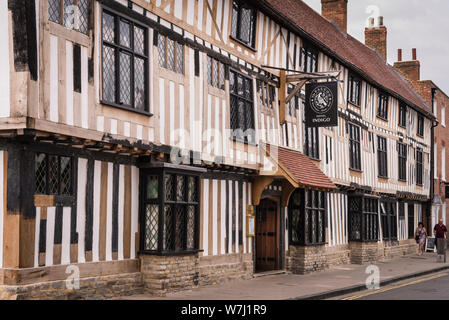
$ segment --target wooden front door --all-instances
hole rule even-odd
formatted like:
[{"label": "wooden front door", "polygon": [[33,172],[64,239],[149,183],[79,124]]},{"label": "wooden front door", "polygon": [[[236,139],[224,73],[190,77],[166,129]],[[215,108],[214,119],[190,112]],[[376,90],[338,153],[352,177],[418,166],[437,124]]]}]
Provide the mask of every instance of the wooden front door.
[{"label": "wooden front door", "polygon": [[277,258],[278,254],[277,249],[277,203],[270,200],[262,200],[257,209],[256,216],[256,271],[265,271],[276,270],[278,267]]}]

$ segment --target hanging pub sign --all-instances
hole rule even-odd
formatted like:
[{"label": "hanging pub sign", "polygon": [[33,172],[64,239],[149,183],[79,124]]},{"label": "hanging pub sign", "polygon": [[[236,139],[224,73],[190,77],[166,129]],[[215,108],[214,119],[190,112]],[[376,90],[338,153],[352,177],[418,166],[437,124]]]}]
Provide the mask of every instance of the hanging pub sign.
[{"label": "hanging pub sign", "polygon": [[306,125],[309,127],[329,127],[338,126],[338,86],[336,81],[334,82],[327,82],[306,84],[305,107],[305,111]]}]

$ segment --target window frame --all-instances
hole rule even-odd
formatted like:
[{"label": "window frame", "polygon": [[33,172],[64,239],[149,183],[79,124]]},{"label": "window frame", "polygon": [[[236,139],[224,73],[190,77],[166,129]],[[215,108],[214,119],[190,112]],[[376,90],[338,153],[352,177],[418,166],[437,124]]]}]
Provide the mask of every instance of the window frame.
[{"label": "window frame", "polygon": [[305,112],[305,103],[303,98],[302,101],[302,109],[303,115],[302,119],[303,125],[303,153],[311,159],[317,161],[321,161],[320,156],[320,141],[319,128],[315,127],[307,127],[306,123]]},{"label": "window frame", "polygon": [[[230,115],[231,140],[251,144],[256,144],[255,137],[255,129],[254,90],[253,85],[254,79],[251,77],[244,74],[233,68],[229,68],[229,75]],[[236,127],[232,120],[234,112],[236,116],[237,125],[240,126],[240,119],[238,103],[239,101],[243,101],[245,104],[244,123],[245,127],[243,128]],[[238,78],[242,78],[244,83],[249,80],[250,84],[249,88],[250,90],[250,99],[245,97],[245,88],[241,96],[238,92]],[[249,140],[248,133],[247,135],[248,130],[253,130],[252,135]],[[248,110],[245,110],[248,108],[247,104],[251,104],[251,111],[248,115]],[[239,130],[243,131],[242,132],[242,137],[238,136]],[[231,80],[234,76],[234,88]],[[233,99],[237,99],[235,104],[232,103]],[[232,110],[235,106],[238,110]],[[252,122],[248,127],[248,121]]]},{"label": "window frame", "polygon": [[[398,233],[397,214],[398,216],[396,201],[389,199],[381,199],[379,203],[380,211],[381,222],[382,232],[382,239],[385,241],[398,241]],[[383,207],[385,211],[382,210]]]},{"label": "window frame", "polygon": [[[233,0],[231,9],[232,11],[231,15],[230,38],[235,41],[241,44],[256,53],[257,29],[257,9],[253,6],[241,0]],[[248,9],[253,11],[252,14],[253,24],[254,25],[250,26],[251,30],[249,30],[250,34],[250,40],[249,38],[250,43],[248,43],[244,40],[241,39],[241,13],[242,9]],[[235,21],[233,16],[235,15],[234,6],[238,6],[237,13],[237,17]],[[235,22],[237,25],[234,27]],[[234,34],[234,28],[236,34]]]},{"label": "window frame", "polygon": [[355,242],[377,242],[379,239],[379,198],[362,194],[355,193],[348,196],[348,207],[349,219],[348,223],[349,235],[349,240]]},{"label": "window frame", "polygon": [[[140,176],[141,185],[140,189],[140,253],[152,255],[167,255],[190,254],[201,252],[200,245],[200,221],[201,199],[201,173],[170,168],[156,168],[154,169],[142,169]],[[155,206],[159,209],[157,213],[158,218],[157,225],[157,248],[152,250],[145,247],[146,223],[146,212],[147,206]],[[178,249],[176,244],[177,240],[177,223],[176,209],[179,207],[185,207],[183,226],[183,249]],[[171,222],[171,233],[174,239],[171,239],[170,248],[167,250],[167,245],[164,241],[164,236],[166,231],[165,216],[165,206],[170,206],[173,208]],[[188,215],[187,208],[195,206],[193,229],[193,248],[188,248]],[[158,185],[158,198],[147,198],[147,185],[149,177],[157,177]],[[167,200],[167,195],[165,176],[170,175],[174,176],[173,190],[172,190],[175,200]],[[196,184],[196,201],[189,201],[188,196],[188,178],[193,178]],[[185,188],[184,193],[184,200],[177,200],[177,177],[184,177]]]},{"label": "window frame", "polygon": [[[361,127],[352,123],[348,123],[349,137],[349,150],[350,164],[349,166],[350,170],[361,172],[362,171],[361,158]],[[358,139],[352,134],[356,132],[358,133]]]},{"label": "window frame", "polygon": [[[303,72],[313,73],[318,72],[318,64],[319,54],[317,49],[313,46],[307,43],[303,42],[303,45],[300,50],[300,63],[302,71]],[[309,66],[311,66],[310,61],[311,58],[312,60],[312,64],[313,62],[315,67],[313,70],[309,70]]]},{"label": "window frame", "polygon": [[[75,197],[76,193],[75,187],[76,185],[75,178],[76,180],[76,174],[75,168],[76,162],[74,157],[60,154],[56,153],[52,153],[36,151],[34,154],[34,187],[33,185],[35,195],[53,196],[64,197]],[[38,181],[37,176],[37,157],[42,154],[45,155],[45,183],[46,193],[38,193],[37,186]],[[62,186],[61,161],[62,158],[68,158],[70,163],[70,191],[68,194],[61,191]],[[50,188],[49,178],[50,173],[49,166],[50,157],[56,157],[58,163],[57,186],[58,192],[54,193],[50,192],[49,188]]]},{"label": "window frame", "polygon": [[377,156],[378,164],[378,177],[381,178],[388,178],[388,138],[377,135],[377,150],[378,158]]},{"label": "window frame", "polygon": [[407,180],[407,164],[408,146],[407,144],[400,142],[398,142],[398,180],[404,182],[408,181]]},{"label": "window frame", "polygon": [[48,14],[48,21],[59,25],[69,30],[72,30],[80,33],[86,36],[89,36],[89,23],[90,9],[92,4],[91,0],[86,0],[86,7],[85,26],[85,32],[80,29],[81,21],[80,8],[79,6],[80,0],[73,0],[73,6],[75,6],[77,11],[73,13],[75,17],[78,17],[78,22],[74,21],[74,25],[71,27],[66,26],[65,16],[66,12],[65,7],[65,0],[54,0],[54,2],[59,2],[59,21],[52,20],[50,13],[51,4],[49,3],[53,0],[46,0],[48,5],[47,16]]},{"label": "window frame", "polygon": [[256,79],[256,85],[257,93],[259,96],[259,102],[260,106],[265,108],[268,109],[273,109],[273,103],[275,102],[276,96],[276,88],[274,85],[262,80],[258,79]]},{"label": "window frame", "polygon": [[[158,68],[181,75],[185,75],[186,68],[185,61],[185,43],[177,40],[169,36],[162,33],[155,32],[155,37],[157,37],[157,46],[156,46],[158,54]],[[174,59],[173,63],[174,69],[170,69],[168,66],[168,45],[169,41],[173,41],[173,51]],[[165,64],[163,67],[159,58],[160,54],[160,42],[161,38],[164,38],[164,56]],[[182,46],[182,72],[179,72],[178,68],[179,64],[178,56],[178,46]]]},{"label": "window frame", "polygon": [[[348,102],[360,108],[361,104],[362,81],[360,78],[355,75],[351,73],[350,72],[348,79]],[[357,83],[357,91],[358,92],[354,93],[354,84]]]},{"label": "window frame", "polygon": [[420,114],[418,114],[417,117],[417,136],[423,138],[424,138],[424,116]]},{"label": "window frame", "polygon": [[[207,77],[208,85],[217,89],[224,91],[225,89],[226,78],[227,70],[227,65],[226,65],[222,62],[208,55],[207,56]],[[217,79],[215,79],[215,67],[214,69],[215,64],[218,69],[217,74]]]},{"label": "window frame", "polygon": [[380,92],[378,98],[378,104],[377,117],[381,119],[381,120],[388,121],[389,101],[389,97],[387,94]]},{"label": "window frame", "polygon": [[406,119],[407,115],[407,106],[405,103],[401,102],[400,101],[399,105],[398,125],[403,128],[405,128],[407,127],[407,123]]},{"label": "window frame", "polygon": [[423,182],[424,166],[424,154],[422,150],[423,149],[417,148],[416,153],[416,185],[421,186],[423,186]]},{"label": "window frame", "polygon": [[[148,27],[138,21],[109,8],[103,5],[101,12],[101,87],[101,98],[100,103],[106,105],[133,112],[151,116],[149,98],[149,88],[150,84],[149,73],[149,48],[150,46],[148,37],[149,35]],[[105,83],[104,78],[104,46],[111,47],[115,50],[114,58],[115,92],[115,102],[109,101],[104,98],[104,87]],[[130,87],[131,105],[126,105],[118,103],[120,92],[120,59],[118,58],[122,52],[131,55]],[[144,86],[145,90],[144,99],[144,110],[136,109],[135,106],[135,65],[136,57],[144,61]],[[104,25],[103,21],[105,13],[114,17],[114,26],[115,30],[114,35],[115,38],[113,43],[104,39]],[[119,25],[122,20],[130,23],[130,48],[124,46],[120,44],[120,40]],[[134,46],[134,27],[136,26],[144,31],[144,54],[136,53]]]},{"label": "window frame", "polygon": [[[288,207],[288,220],[289,244],[301,246],[317,246],[326,244],[327,207],[327,192],[307,189],[296,189],[292,195],[291,195]],[[297,240],[293,240],[293,221],[297,222],[295,229],[298,235]],[[313,207],[309,206],[310,202],[307,194],[311,193],[312,205]],[[313,240],[312,238],[311,228],[315,228],[315,237]],[[294,203],[296,195],[300,200],[299,205]],[[321,216],[321,226],[318,224],[313,225],[314,221],[320,221],[320,214]],[[299,217],[295,219],[293,216],[294,212],[299,213]],[[314,203],[318,195],[318,205],[316,208]],[[319,199],[321,195],[322,199]],[[309,220],[306,219],[307,216]]]},{"label": "window frame", "polygon": [[[407,213],[408,223],[407,221],[408,229],[408,239],[414,239],[415,237],[415,218],[414,203],[407,203],[407,207],[408,209]],[[411,218],[412,216],[412,220]]]}]

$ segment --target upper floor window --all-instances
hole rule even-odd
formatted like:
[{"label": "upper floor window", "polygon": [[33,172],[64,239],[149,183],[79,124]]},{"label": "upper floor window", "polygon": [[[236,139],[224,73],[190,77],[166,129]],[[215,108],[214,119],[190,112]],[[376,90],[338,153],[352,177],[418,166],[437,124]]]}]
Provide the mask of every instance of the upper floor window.
[{"label": "upper floor window", "polygon": [[387,148],[387,139],[383,137],[379,136],[378,137],[378,171],[379,177],[386,178],[388,177],[388,168],[387,163],[388,165]]},{"label": "upper floor window", "polygon": [[232,21],[231,36],[234,39],[253,49],[255,48],[256,30],[256,26],[257,12],[255,8],[241,0],[234,0],[233,3]]},{"label": "upper floor window", "polygon": [[418,115],[417,128],[417,135],[421,137],[425,136],[424,135],[424,117],[422,115]]},{"label": "upper floor window", "polygon": [[255,127],[254,122],[254,113],[253,90],[253,82],[251,78],[244,75],[233,70],[230,70],[229,77],[230,75],[230,100],[231,128],[233,131],[233,138],[243,141],[254,143],[254,131]]},{"label": "upper floor window", "polygon": [[382,119],[387,120],[388,120],[388,96],[382,93],[379,94],[379,99],[377,116]]},{"label": "upper floor window", "polygon": [[303,105],[302,111],[303,109],[303,150],[304,154],[313,159],[318,160],[320,159],[319,140],[319,128],[315,127],[307,127],[305,119],[305,104],[303,101],[302,105]]},{"label": "upper floor window", "polygon": [[407,145],[402,143],[398,143],[398,171],[399,171],[398,175],[398,179],[401,181],[406,181],[407,179],[407,175],[406,177],[407,171]]},{"label": "upper floor window", "polygon": [[360,127],[353,124],[349,123],[349,141],[350,163],[350,169],[361,171],[361,148],[360,143],[361,139],[360,132]]},{"label": "upper floor window", "polygon": [[360,106],[361,101],[361,88],[362,84],[361,80],[353,75],[349,75],[348,96],[348,101],[353,104],[357,106]]},{"label": "upper floor window", "polygon": [[102,37],[103,41],[103,59],[102,63],[103,69],[103,102],[117,106],[142,111],[148,112],[148,52],[147,29],[123,17],[104,11],[103,14],[103,33]]},{"label": "upper floor window", "polygon": [[[295,118],[297,115],[297,111],[299,108],[300,99],[299,94],[299,93],[292,97],[292,98],[288,104],[286,104],[286,110],[288,115]],[[290,94],[293,90],[293,88],[289,88],[288,90],[288,94]]]},{"label": "upper floor window", "polygon": [[37,153],[35,156],[35,194],[50,195],[54,195],[73,196],[73,162],[72,158],[63,156],[46,154],[44,153]]},{"label": "upper floor window", "polygon": [[423,184],[423,153],[421,149],[417,149],[416,154],[416,184],[420,186],[424,185]]},{"label": "upper floor window", "polygon": [[88,15],[90,3],[90,0],[48,0],[48,8],[49,20],[56,23],[60,24],[70,29],[78,31],[87,35],[88,31]]},{"label": "upper floor window", "polygon": [[184,48],[183,44],[177,42],[163,35],[158,34],[158,50],[159,66],[177,73],[182,74],[184,73]]},{"label": "upper floor window", "polygon": [[267,108],[271,109],[273,108],[273,104],[275,101],[275,94],[276,96],[275,87],[261,80],[257,80],[257,89],[259,97],[260,106],[264,106]]},{"label": "upper floor window", "polygon": [[401,102],[399,105],[399,118],[398,125],[405,128],[407,124],[406,125],[406,120],[407,108],[406,104],[405,104]]},{"label": "upper floor window", "polygon": [[208,83],[209,85],[219,89],[224,90],[225,88],[225,65],[217,60],[209,56],[207,58],[207,75]]},{"label": "upper floor window", "polygon": [[317,50],[311,47],[307,46],[303,46],[301,49],[301,63],[302,71],[305,72],[317,72],[318,70],[318,54]]}]

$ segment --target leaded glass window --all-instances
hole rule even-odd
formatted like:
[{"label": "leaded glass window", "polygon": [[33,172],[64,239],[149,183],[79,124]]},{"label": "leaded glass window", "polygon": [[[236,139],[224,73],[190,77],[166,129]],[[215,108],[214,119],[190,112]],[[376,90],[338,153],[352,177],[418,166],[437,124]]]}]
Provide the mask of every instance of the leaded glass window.
[{"label": "leaded glass window", "polygon": [[349,76],[348,89],[348,101],[353,104],[357,106],[360,106],[360,102],[361,90],[362,83],[360,79],[354,75],[350,74]]},{"label": "leaded glass window", "polygon": [[89,0],[48,0],[48,15],[49,21],[60,24],[69,29],[78,31],[82,33],[87,35],[88,31],[88,22],[89,8],[91,4]]},{"label": "leaded glass window", "polygon": [[239,0],[234,0],[233,3],[232,17],[231,28],[231,37],[236,40],[251,48],[255,49],[256,29],[256,25],[257,13],[256,9],[249,4],[243,1]]},{"label": "leaded glass window", "polygon": [[198,246],[199,184],[199,177],[195,175],[183,174],[161,170],[149,170],[149,172],[144,174],[145,191],[143,197],[143,203],[142,240],[143,246],[142,250],[146,252],[159,252],[166,253],[190,251],[197,250]]},{"label": "leaded glass window", "polygon": [[326,241],[325,237],[326,219],[326,193],[321,191],[297,189],[290,198],[288,209],[289,217],[289,235],[290,243],[294,245],[313,245],[324,244]]},{"label": "leaded glass window", "polygon": [[361,135],[360,131],[361,131],[360,127],[355,125],[351,123],[348,124],[349,134],[349,145],[350,165],[350,169],[359,171],[362,169],[361,166]]},{"label": "leaded glass window", "polygon": [[407,108],[406,104],[402,102],[400,102],[399,107],[399,118],[398,125],[402,127],[406,128],[407,124],[406,120]]},{"label": "leaded glass window", "polygon": [[401,181],[406,181],[407,179],[407,145],[402,143],[398,142],[398,179]]},{"label": "leaded glass window", "polygon": [[348,199],[349,227],[349,237],[350,241],[374,242],[378,240],[379,236],[378,209],[378,199],[376,198],[367,197],[364,195],[350,195]]},{"label": "leaded glass window", "polygon": [[304,45],[301,49],[301,63],[302,71],[311,73],[319,71],[318,70],[318,51],[314,48],[313,47],[308,45],[309,44],[304,44]]},{"label": "leaded glass window", "polygon": [[145,112],[149,112],[148,103],[148,74],[147,70],[148,62],[148,56],[147,29],[123,17],[116,15],[105,10],[102,19],[103,59],[102,63],[103,67],[103,90],[102,99],[103,103],[134,110]]},{"label": "leaded glass window", "polygon": [[208,83],[209,85],[222,90],[225,90],[225,65],[217,60],[209,56],[207,58],[207,75]]},{"label": "leaded glass window", "polygon": [[378,173],[379,177],[383,178],[387,178],[388,176],[388,166],[387,145],[387,139],[383,137],[379,136],[378,137],[378,151],[377,149],[378,157]]},{"label": "leaded glass window", "polygon": [[397,224],[396,201],[390,200],[384,200],[380,202],[381,221],[383,240],[397,240]]},{"label": "leaded glass window", "polygon": [[418,115],[417,128],[417,135],[421,137],[424,137],[424,117],[422,115]]},{"label": "leaded glass window", "polygon": [[423,184],[423,153],[421,149],[417,149],[416,154],[416,184],[420,186],[424,185]]},{"label": "leaded glass window", "polygon": [[73,159],[70,157],[56,155],[52,155],[44,153],[37,153],[35,156],[35,194],[48,195],[54,195],[73,196]]},{"label": "leaded glass window", "polygon": [[273,109],[273,104],[275,101],[276,90],[275,86],[272,85],[260,80],[257,80],[257,92],[259,99],[259,103],[261,107],[264,107],[268,109]]},{"label": "leaded glass window", "polygon": [[388,97],[386,94],[380,93],[378,99],[378,109],[377,116],[382,119],[384,120],[388,120]]},{"label": "leaded glass window", "polygon": [[231,125],[231,129],[233,130],[232,139],[254,143],[255,141],[254,109],[253,96],[253,81],[252,79],[233,70],[230,70],[230,91]]},{"label": "leaded glass window", "polygon": [[184,45],[161,34],[158,34],[158,49],[159,67],[181,74],[185,73],[184,72]]},{"label": "leaded glass window", "polygon": [[313,159],[318,160],[320,159],[319,140],[319,128],[315,127],[309,127],[306,125],[305,108],[305,104],[306,103],[302,102],[303,122],[303,150],[304,154]]}]

